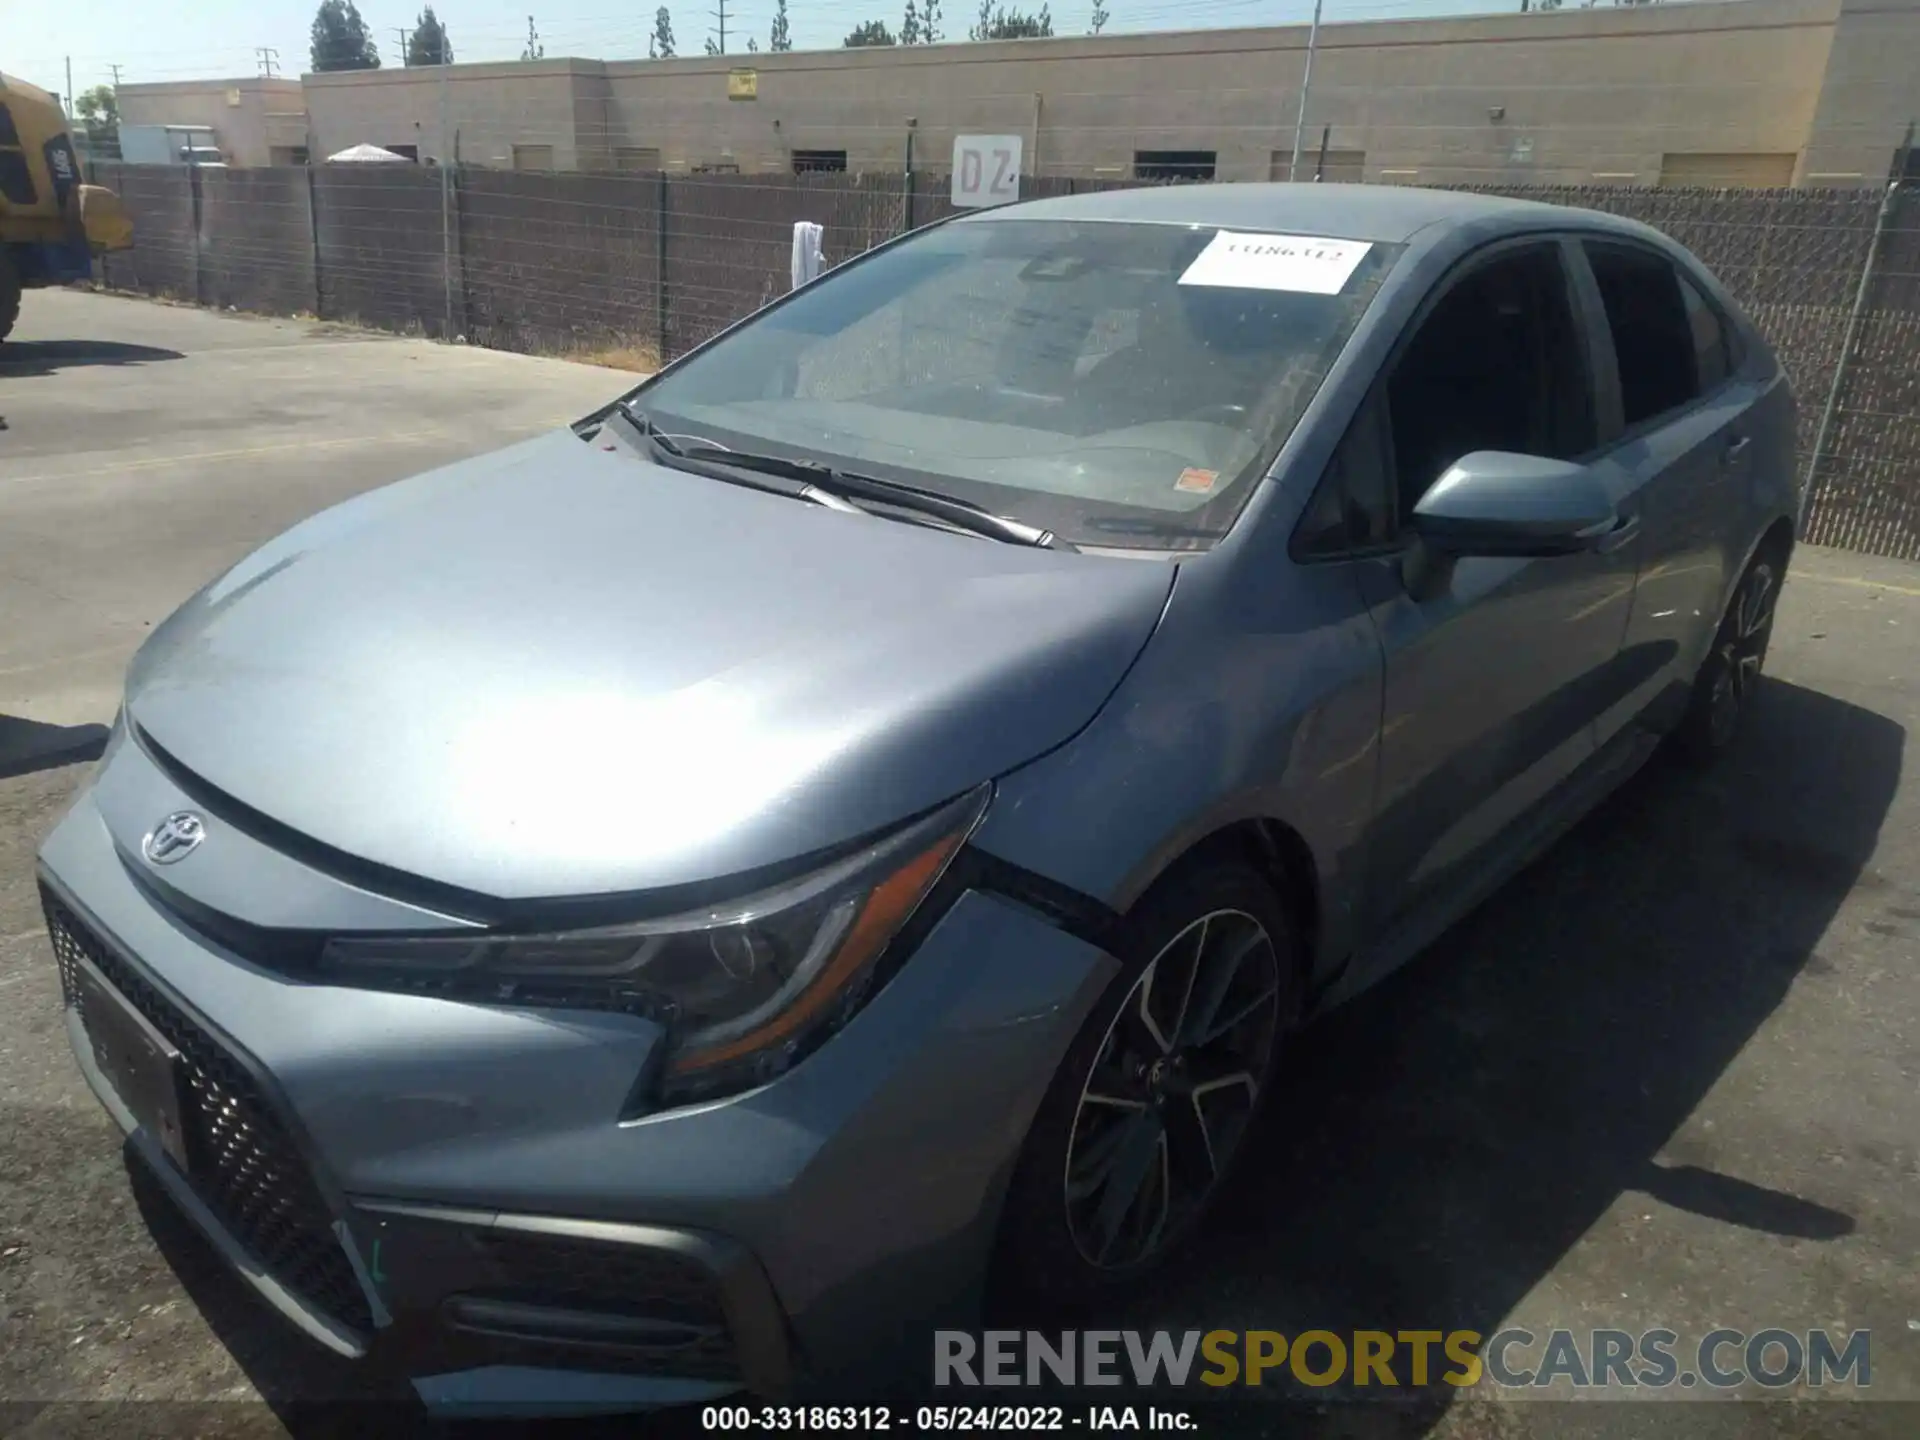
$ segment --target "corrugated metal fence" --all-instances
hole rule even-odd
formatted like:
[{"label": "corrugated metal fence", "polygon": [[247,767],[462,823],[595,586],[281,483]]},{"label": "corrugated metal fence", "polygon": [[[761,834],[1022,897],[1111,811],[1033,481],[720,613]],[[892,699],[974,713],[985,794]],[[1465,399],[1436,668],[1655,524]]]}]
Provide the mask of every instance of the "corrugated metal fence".
[{"label": "corrugated metal fence", "polygon": [[[514,349],[577,354],[615,348],[671,360],[786,289],[792,223],[823,223],[829,264],[949,212],[944,176],[865,176],[591,175],[346,165],[264,171],[98,164],[97,180],[120,191],[138,227],[135,249],[107,257],[104,280],[112,286],[271,313],[300,313]],[[1700,254],[1753,314],[1779,351],[1802,401],[1801,468],[1813,476],[1806,537],[1816,543],[1920,560],[1920,198],[1907,191],[1748,191],[1611,188],[1505,190],[1501,193],[1627,214],[1659,228]],[[1112,188],[1121,182],[1046,177],[1024,183],[1029,196]]]}]

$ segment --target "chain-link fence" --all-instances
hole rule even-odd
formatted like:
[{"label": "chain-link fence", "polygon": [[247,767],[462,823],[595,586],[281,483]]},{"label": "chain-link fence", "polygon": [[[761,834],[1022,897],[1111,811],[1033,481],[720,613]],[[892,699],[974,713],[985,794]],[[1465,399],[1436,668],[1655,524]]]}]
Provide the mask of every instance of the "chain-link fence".
[{"label": "chain-link fence", "polygon": [[[99,164],[97,180],[119,190],[136,222],[136,248],[106,259],[108,285],[273,313],[301,313],[511,349],[620,358],[643,367],[676,357],[785,290],[794,222],[822,223],[830,264],[950,212],[945,176],[810,174],[791,176],[527,173],[462,167],[340,166],[252,171]],[[1801,399],[1800,470],[1812,477],[1806,539],[1899,558],[1920,559],[1920,205],[1911,186],[1891,191],[1628,188],[1503,188],[1500,193],[1627,214],[1674,236],[1714,269],[1775,345]],[[1023,182],[1030,197],[1117,187],[1126,181],[1044,177]]]}]

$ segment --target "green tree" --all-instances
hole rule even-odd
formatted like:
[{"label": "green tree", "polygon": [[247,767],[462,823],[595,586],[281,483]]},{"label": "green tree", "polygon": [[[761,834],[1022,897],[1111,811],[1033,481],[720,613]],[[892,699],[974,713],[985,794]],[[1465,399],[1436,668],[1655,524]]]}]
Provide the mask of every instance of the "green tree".
[{"label": "green tree", "polygon": [[871,20],[860,25],[843,40],[843,48],[859,48],[892,46],[896,44],[896,39],[880,20]]},{"label": "green tree", "polygon": [[410,67],[451,64],[454,56],[446,30],[429,5],[419,16],[415,27],[407,41],[405,55],[405,64]]},{"label": "green tree", "polygon": [[675,45],[670,16],[668,8],[663,5],[656,12],[654,28],[650,43],[650,54],[657,58],[672,58],[675,54]]},{"label": "green tree", "polygon": [[771,27],[769,49],[774,52],[783,52],[792,50],[786,0],[777,0],[774,16]]},{"label": "green tree", "polygon": [[310,57],[313,70],[318,73],[381,68],[379,54],[369,29],[352,0],[321,0],[310,30]]},{"label": "green tree", "polygon": [[929,45],[939,43],[942,38],[939,28],[940,19],[939,0],[922,0],[920,12],[920,43]]},{"label": "green tree", "polygon": [[899,35],[899,43],[903,46],[911,46],[921,43],[921,29],[916,0],[907,0],[904,17]]},{"label": "green tree", "polygon": [[75,101],[75,112],[82,121],[91,153],[96,156],[118,155],[118,135],[119,117],[115,92],[111,86],[99,85],[81,93]]},{"label": "green tree", "polygon": [[1110,13],[1106,7],[1103,0],[1095,0],[1090,18],[1090,34],[1099,35],[1110,20]]},{"label": "green tree", "polygon": [[983,0],[976,23],[969,33],[969,38],[977,41],[1051,37],[1053,33],[1049,4],[1043,3],[1037,14],[1027,14],[1018,10],[1010,10],[993,0]]},{"label": "green tree", "polygon": [[520,59],[524,61],[532,61],[544,58],[544,46],[538,35],[533,16],[528,15],[528,38]]}]

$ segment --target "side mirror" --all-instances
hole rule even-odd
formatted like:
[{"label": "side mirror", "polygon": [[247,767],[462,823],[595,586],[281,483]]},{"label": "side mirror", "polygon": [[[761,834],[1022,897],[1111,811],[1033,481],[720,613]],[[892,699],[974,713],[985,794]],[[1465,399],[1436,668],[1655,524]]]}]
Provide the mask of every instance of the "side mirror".
[{"label": "side mirror", "polygon": [[1414,507],[1410,527],[1431,548],[1445,555],[1540,557],[1609,549],[1627,533],[1606,483],[1589,467],[1537,456],[1497,451],[1476,451],[1450,465]]}]

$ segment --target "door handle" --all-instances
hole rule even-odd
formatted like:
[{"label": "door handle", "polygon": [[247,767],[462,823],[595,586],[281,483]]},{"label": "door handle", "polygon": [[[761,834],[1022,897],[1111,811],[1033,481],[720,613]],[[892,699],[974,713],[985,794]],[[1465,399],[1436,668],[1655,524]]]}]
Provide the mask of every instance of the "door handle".
[{"label": "door handle", "polygon": [[1722,459],[1724,464],[1730,465],[1738,461],[1749,449],[1751,442],[1751,436],[1743,435],[1729,440],[1724,449]]},{"label": "door handle", "polygon": [[1630,514],[1623,517],[1610,529],[1603,534],[1593,547],[1597,554],[1610,554],[1632,543],[1638,536],[1642,525],[1638,514]]}]

